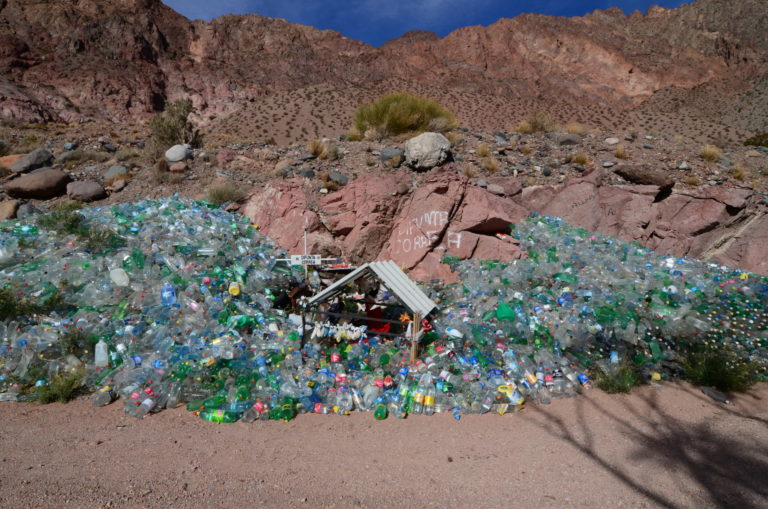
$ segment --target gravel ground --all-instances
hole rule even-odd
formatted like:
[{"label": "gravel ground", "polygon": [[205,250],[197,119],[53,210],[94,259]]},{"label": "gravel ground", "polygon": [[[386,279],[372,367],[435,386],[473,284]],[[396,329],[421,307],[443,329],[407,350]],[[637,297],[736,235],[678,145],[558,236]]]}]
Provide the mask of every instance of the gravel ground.
[{"label": "gravel ground", "polygon": [[610,396],[597,391],[546,406],[532,406],[514,415],[466,415],[458,423],[448,414],[377,422],[370,413],[347,417],[303,415],[293,421],[226,425],[203,422],[182,408],[153,415],[141,421],[123,415],[121,403],[97,410],[86,400],[45,406],[15,403],[0,403],[0,507],[341,507],[539,507],[543,504],[558,507],[737,507],[741,509],[768,507],[768,385],[764,384],[726,406],[713,401],[686,383],[640,388],[628,396]]}]

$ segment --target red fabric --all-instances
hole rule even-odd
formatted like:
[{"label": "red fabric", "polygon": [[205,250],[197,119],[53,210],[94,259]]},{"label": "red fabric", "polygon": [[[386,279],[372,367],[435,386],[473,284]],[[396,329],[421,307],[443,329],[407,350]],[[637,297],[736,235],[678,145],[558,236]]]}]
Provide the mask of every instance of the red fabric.
[{"label": "red fabric", "polygon": [[[391,329],[391,323],[379,322],[374,320],[370,320],[367,322],[368,330],[370,331],[379,332],[383,332],[388,333]],[[379,319],[384,319],[384,314],[383,309],[379,307],[369,308],[365,311],[368,318]]]}]

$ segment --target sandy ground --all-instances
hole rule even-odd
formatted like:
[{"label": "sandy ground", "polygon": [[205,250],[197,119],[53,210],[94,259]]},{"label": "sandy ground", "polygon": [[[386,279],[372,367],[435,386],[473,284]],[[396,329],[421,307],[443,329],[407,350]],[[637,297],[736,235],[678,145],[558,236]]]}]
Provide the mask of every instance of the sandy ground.
[{"label": "sandy ground", "polygon": [[87,401],[48,405],[0,403],[0,507],[219,507],[565,507],[766,508],[768,503],[768,387],[765,383],[726,406],[710,400],[697,389],[683,383],[644,387],[627,396],[610,396],[595,390],[579,397],[506,415],[466,415],[458,422],[447,414],[377,422],[370,413],[348,416],[303,415],[288,423],[277,422],[218,424],[204,422],[181,408],[151,416],[141,421],[123,415],[121,403],[97,410]]}]

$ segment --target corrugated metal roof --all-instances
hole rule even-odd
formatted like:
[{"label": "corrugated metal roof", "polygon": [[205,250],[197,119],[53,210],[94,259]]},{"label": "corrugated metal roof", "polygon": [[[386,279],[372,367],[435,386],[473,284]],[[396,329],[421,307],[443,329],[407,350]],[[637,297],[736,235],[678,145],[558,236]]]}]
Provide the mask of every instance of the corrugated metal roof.
[{"label": "corrugated metal roof", "polygon": [[365,264],[311,298],[308,303],[311,306],[331,299],[343,293],[345,285],[368,273],[374,273],[390,291],[391,291],[412,311],[420,313],[423,318],[438,306],[425,295],[411,279],[392,261],[380,261]]}]

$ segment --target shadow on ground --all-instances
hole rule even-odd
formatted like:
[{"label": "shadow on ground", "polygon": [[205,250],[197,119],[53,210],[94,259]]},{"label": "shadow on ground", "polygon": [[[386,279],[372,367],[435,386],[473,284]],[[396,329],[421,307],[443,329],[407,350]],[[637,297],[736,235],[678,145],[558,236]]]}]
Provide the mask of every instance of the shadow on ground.
[{"label": "shadow on ground", "polygon": [[[698,424],[691,424],[673,416],[660,405],[658,391],[647,391],[640,398],[641,404],[627,400],[622,405],[621,415],[601,404],[599,398],[581,397],[576,401],[576,418],[563,419],[549,412],[547,407],[536,407],[532,413],[533,419],[552,436],[573,446],[608,473],[631,489],[645,496],[659,506],[669,508],[690,507],[671,500],[669,486],[663,487],[634,477],[630,465],[640,462],[652,462],[661,476],[675,475],[687,480],[676,487],[695,500],[693,507],[731,507],[745,509],[758,509],[768,507],[768,448],[763,440],[753,440],[751,434],[738,429],[723,430],[710,421]],[[592,415],[596,411],[606,416],[619,433],[635,443],[630,453],[620,461],[600,449],[601,436],[596,436],[585,416],[588,410]],[[751,421],[763,432],[768,433],[768,420],[751,416],[725,405],[714,403],[694,388],[680,386],[675,389],[706,403],[718,405],[717,413]]]}]

